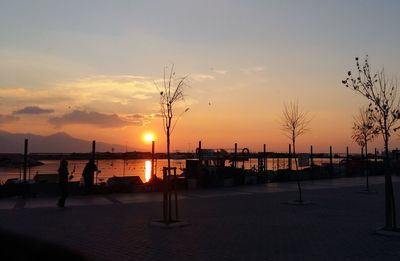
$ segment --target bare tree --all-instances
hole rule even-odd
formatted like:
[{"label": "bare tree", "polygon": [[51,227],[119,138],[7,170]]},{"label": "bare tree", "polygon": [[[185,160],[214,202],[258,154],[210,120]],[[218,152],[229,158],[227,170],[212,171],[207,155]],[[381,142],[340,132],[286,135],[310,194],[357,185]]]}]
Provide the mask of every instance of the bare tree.
[{"label": "bare tree", "polygon": [[[163,120],[163,125],[167,140],[167,165],[168,177],[172,176],[171,175],[171,155],[170,151],[171,143],[171,135],[178,121],[183,114],[189,110],[189,108],[187,108],[177,114],[176,108],[178,103],[184,100],[184,91],[187,86],[187,82],[188,76],[180,77],[180,78],[175,76],[174,65],[172,65],[169,71],[166,66],[164,69],[162,85],[161,87],[156,84],[156,86],[160,94],[160,102],[161,112]],[[167,193],[171,193],[166,189],[167,185],[164,185],[164,219],[167,223],[171,223],[171,202],[170,195],[168,199]],[[164,184],[167,184],[167,178],[164,173]]]},{"label": "bare tree", "polygon": [[365,160],[367,164],[367,168],[365,169],[366,181],[366,191],[370,191],[369,188],[369,172],[368,165],[369,167],[368,154],[368,142],[372,141],[379,132],[379,130],[376,125],[374,111],[370,108],[360,108],[358,114],[353,117],[354,119],[353,127],[352,138],[360,147],[364,149],[365,153]]},{"label": "bare tree", "polygon": [[[298,171],[298,164],[296,154],[296,141],[298,137],[309,131],[308,127],[311,120],[307,112],[300,109],[297,102],[291,102],[288,104],[284,104],[283,112],[280,121],[282,130],[286,136],[290,139],[293,149],[293,155],[295,162],[296,171]],[[299,194],[299,202],[303,202],[302,197],[302,192],[300,182],[298,177],[297,181]]]},{"label": "bare tree", "polygon": [[398,85],[396,80],[391,80],[386,76],[384,68],[374,73],[372,72],[368,61],[368,57],[367,55],[362,65],[360,64],[358,56],[355,58],[357,70],[356,74],[354,76],[351,71],[348,71],[348,77],[344,80],[342,82],[345,86],[352,89],[366,98],[370,103],[369,108],[374,111],[374,119],[377,124],[384,141],[385,157],[385,229],[394,230],[396,229],[396,216],[394,196],[391,174],[389,170],[389,141],[391,134],[399,128],[398,121],[400,118],[400,105],[397,93]]}]

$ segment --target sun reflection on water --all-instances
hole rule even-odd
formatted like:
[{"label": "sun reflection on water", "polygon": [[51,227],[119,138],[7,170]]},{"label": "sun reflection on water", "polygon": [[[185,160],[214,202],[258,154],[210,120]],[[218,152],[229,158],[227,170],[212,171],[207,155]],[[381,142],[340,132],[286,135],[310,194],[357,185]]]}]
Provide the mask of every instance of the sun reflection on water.
[{"label": "sun reflection on water", "polygon": [[151,162],[150,160],[146,160],[145,163],[145,181],[148,182],[151,178]]}]

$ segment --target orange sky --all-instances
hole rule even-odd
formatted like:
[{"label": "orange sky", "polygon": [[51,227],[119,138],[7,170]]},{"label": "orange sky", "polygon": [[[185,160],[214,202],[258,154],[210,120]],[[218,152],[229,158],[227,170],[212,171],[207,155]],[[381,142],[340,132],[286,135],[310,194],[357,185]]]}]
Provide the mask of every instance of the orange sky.
[{"label": "orange sky", "polygon": [[[278,121],[284,104],[295,100],[312,118],[309,132],[298,138],[298,151],[308,151],[310,144],[314,145],[314,151],[328,151],[331,144],[335,151],[344,152],[347,145],[354,151],[359,149],[351,140],[352,115],[368,102],[340,84],[348,70],[354,70],[354,57],[369,54],[373,69],[379,69],[384,65],[389,75],[396,76],[400,69],[398,3],[378,4],[371,1],[346,3],[346,8],[336,3],[317,3],[308,0],[303,3],[274,1],[262,2],[230,1],[205,1],[200,4],[191,2],[183,3],[174,0],[167,3],[139,1],[116,4],[111,2],[89,2],[78,7],[72,3],[51,3],[38,1],[34,3],[7,2],[0,8],[2,44],[0,48],[0,130],[46,135],[62,131],[78,138],[120,144],[139,149],[150,149],[142,140],[143,133],[151,131],[157,135],[157,151],[165,150],[165,139],[159,114],[158,92],[155,86],[162,79],[164,67],[174,63],[177,76],[188,75],[190,88],[185,89],[186,99],[176,111],[191,108],[180,120],[173,134],[172,150],[193,151],[200,139],[207,148],[233,148],[234,142],[253,151],[262,149],[262,144],[266,143],[269,151],[286,151],[289,142],[282,132]],[[392,138],[391,148],[399,147],[399,138],[396,133]],[[370,148],[382,149],[381,137]],[[96,13],[91,9],[96,4]]]}]

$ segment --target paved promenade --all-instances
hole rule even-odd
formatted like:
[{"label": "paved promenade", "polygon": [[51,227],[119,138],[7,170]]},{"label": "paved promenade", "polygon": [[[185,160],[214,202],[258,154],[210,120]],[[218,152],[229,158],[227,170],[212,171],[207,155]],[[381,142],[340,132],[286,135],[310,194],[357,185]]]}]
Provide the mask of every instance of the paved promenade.
[{"label": "paved promenade", "polygon": [[[297,260],[400,260],[400,237],[388,237],[374,234],[374,229],[383,225],[384,219],[384,177],[371,177],[371,187],[379,193],[373,194],[356,193],[364,188],[365,178],[346,178],[303,182],[303,197],[314,204],[299,206],[289,205],[283,203],[297,198],[297,183],[275,183],[210,190],[187,190],[180,193],[180,208],[181,218],[189,222],[190,226],[180,228],[166,229],[148,226],[150,221],[160,219],[162,207],[161,194],[155,193],[120,194],[68,197],[65,209],[57,209],[55,197],[41,197],[25,199],[13,198],[0,199],[0,229],[50,242],[72,250],[92,260]],[[400,193],[400,177],[394,177],[394,183],[397,203],[399,207]]]}]

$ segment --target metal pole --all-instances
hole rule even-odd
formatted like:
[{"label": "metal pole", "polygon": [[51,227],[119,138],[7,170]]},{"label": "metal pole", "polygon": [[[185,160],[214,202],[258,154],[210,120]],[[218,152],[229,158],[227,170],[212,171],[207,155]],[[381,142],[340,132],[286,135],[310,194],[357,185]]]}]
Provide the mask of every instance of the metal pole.
[{"label": "metal pole", "polygon": [[168,173],[167,183],[168,185],[168,222],[169,224],[172,220],[172,188],[171,183],[172,181],[171,176],[171,172],[169,168]]},{"label": "metal pole", "polygon": [[94,162],[95,159],[96,146],[96,142],[94,139],[92,142],[92,154],[91,156]]},{"label": "metal pole", "polygon": [[310,163],[311,167],[314,166],[313,155],[313,145],[311,145],[310,148]]},{"label": "metal pole", "polygon": [[237,143],[235,143],[234,150],[234,166],[236,169],[237,165]]},{"label": "metal pole", "polygon": [[274,154],[276,155],[277,165],[277,170],[279,170],[279,166],[280,168],[279,163],[279,154],[278,153]]},{"label": "metal pole", "polygon": [[202,143],[200,140],[198,143],[198,153],[199,165],[202,166]]},{"label": "metal pole", "polygon": [[167,215],[168,207],[168,200],[167,183],[168,183],[167,179],[167,167],[163,167],[163,216],[164,222],[168,222],[167,217],[168,219],[168,213]]},{"label": "metal pole", "polygon": [[291,144],[289,144],[288,150],[289,148],[288,157],[288,169],[291,170],[292,169],[291,154],[292,153],[291,150]]},{"label": "metal pole", "polygon": [[23,174],[23,183],[26,183],[27,172],[28,160],[28,139],[25,139],[24,144],[24,157]]},{"label": "metal pole", "polygon": [[153,189],[156,190],[156,178],[154,168],[154,159],[155,145],[155,141],[152,141],[152,145],[151,160],[151,177],[153,184]]},{"label": "metal pole", "polygon": [[266,144],[264,144],[263,147],[264,164],[262,165],[264,165],[263,168],[264,166],[264,171],[267,171],[267,161],[266,148]]},{"label": "metal pole", "polygon": [[177,183],[176,168],[174,168],[174,190],[175,202],[176,220],[179,220],[178,202],[177,189]]}]

